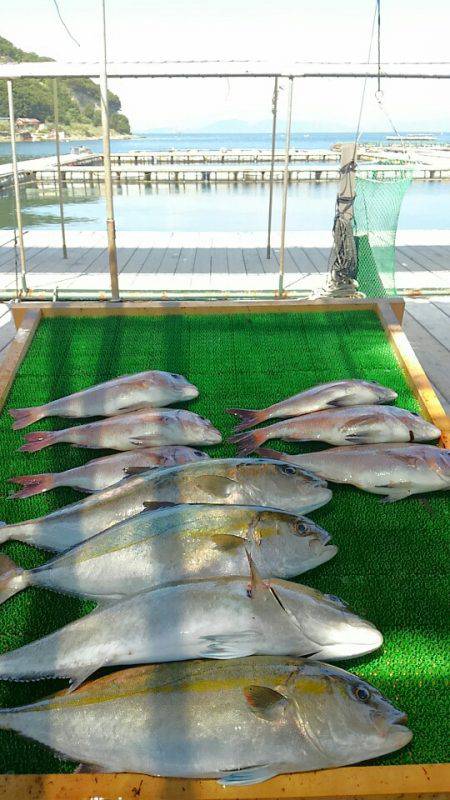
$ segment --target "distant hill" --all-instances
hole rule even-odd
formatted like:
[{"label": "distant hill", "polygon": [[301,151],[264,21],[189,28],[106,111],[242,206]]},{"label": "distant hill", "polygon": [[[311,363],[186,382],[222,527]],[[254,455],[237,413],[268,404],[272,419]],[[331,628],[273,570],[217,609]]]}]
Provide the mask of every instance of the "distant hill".
[{"label": "distant hill", "polygon": [[[97,128],[101,125],[100,94],[99,88],[92,80],[85,78],[68,78],[59,80],[59,114],[61,126],[71,130],[89,131],[90,128]],[[22,79],[14,80],[14,104],[16,117],[36,118],[42,122],[51,124],[54,120],[53,109],[53,79]],[[0,62],[45,61],[54,60],[16,47],[6,39],[0,36]],[[119,97],[112,92],[108,92],[110,111],[110,124],[113,131],[122,134],[130,134],[130,125],[127,117],[120,112],[121,104]],[[0,81],[0,117],[8,117],[8,108],[6,82]]]}]

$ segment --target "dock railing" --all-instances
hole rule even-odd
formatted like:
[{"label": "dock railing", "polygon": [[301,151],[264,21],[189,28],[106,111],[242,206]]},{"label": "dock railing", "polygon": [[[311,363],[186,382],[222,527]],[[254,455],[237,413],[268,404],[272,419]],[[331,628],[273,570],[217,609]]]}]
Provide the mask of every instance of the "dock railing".
[{"label": "dock railing", "polygon": [[[320,64],[297,62],[287,65],[275,65],[269,62],[230,61],[226,62],[189,61],[169,62],[108,63],[106,59],[106,38],[105,19],[103,14],[103,42],[102,61],[97,63],[24,62],[0,64],[0,80],[7,80],[13,159],[13,178],[15,190],[15,212],[21,270],[21,286],[16,290],[20,298],[31,297],[27,284],[26,253],[22,230],[22,214],[20,202],[19,171],[15,154],[15,141],[13,81],[24,77],[36,79],[82,77],[100,79],[103,140],[103,164],[107,213],[108,257],[110,276],[110,300],[120,301],[120,290],[118,270],[112,182],[112,160],[110,150],[109,112],[107,88],[109,78],[148,78],[152,79],[171,78],[187,79],[192,78],[265,78],[274,81],[274,100],[272,104],[272,141],[269,176],[269,201],[267,231],[267,258],[271,254],[272,202],[276,155],[275,141],[277,117],[277,95],[280,82],[286,80],[289,91],[283,171],[283,188],[281,212],[278,297],[285,297],[284,274],[286,219],[290,174],[293,168],[290,155],[290,124],[292,112],[294,81],[335,78],[383,80],[399,79],[406,80],[449,80],[450,74],[448,65],[428,63],[424,64],[320,63]],[[59,193],[62,246],[65,255],[64,218],[61,189]],[[56,172],[61,177],[61,158],[57,147]],[[381,165],[375,169],[390,172],[395,165]],[[259,296],[256,289],[251,295]],[[55,100],[57,104],[57,94],[55,89]],[[80,288],[79,295],[84,295]]]}]

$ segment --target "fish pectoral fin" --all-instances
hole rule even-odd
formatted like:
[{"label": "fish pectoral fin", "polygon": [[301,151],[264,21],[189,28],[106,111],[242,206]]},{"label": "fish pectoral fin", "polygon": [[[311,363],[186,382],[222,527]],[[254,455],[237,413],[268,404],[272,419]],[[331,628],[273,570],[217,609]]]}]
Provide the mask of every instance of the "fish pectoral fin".
[{"label": "fish pectoral fin", "polygon": [[268,721],[273,721],[280,717],[289,704],[289,700],[281,693],[269,687],[256,685],[251,685],[243,689],[245,699],[251,711],[257,716]]},{"label": "fish pectoral fin", "polygon": [[198,476],[195,480],[195,484],[197,488],[209,495],[216,497],[226,497],[230,495],[236,485],[235,481],[225,476],[210,474]]},{"label": "fish pectoral fin", "polygon": [[232,534],[215,534],[210,537],[216,548],[224,552],[229,552],[234,550],[244,545],[245,541],[243,538]]},{"label": "fish pectoral fin", "polygon": [[369,432],[365,434],[359,433],[349,434],[345,436],[345,440],[354,444],[369,444],[372,438]]},{"label": "fish pectoral fin", "polygon": [[79,688],[96,670],[101,668],[105,666],[104,662],[99,664],[87,666],[85,669],[73,674],[70,679],[70,683],[69,687],[68,692],[72,692]]},{"label": "fish pectoral fin", "polygon": [[260,637],[257,631],[249,630],[230,634],[222,634],[203,636],[199,641],[199,652],[198,657],[203,658],[225,659],[232,658],[238,658],[253,655],[260,641]]},{"label": "fish pectoral fin", "polygon": [[141,466],[143,467],[135,466],[128,466],[130,467],[125,467],[123,470],[124,474],[126,477],[138,475],[148,471],[152,468],[148,466]]},{"label": "fish pectoral fin", "polygon": [[223,772],[223,776],[217,779],[218,783],[223,786],[228,786],[249,785],[261,782],[269,779],[279,774],[280,770],[278,766],[273,764],[262,764],[242,768],[237,770],[227,772]]},{"label": "fish pectoral fin", "polygon": [[297,639],[300,633],[302,641],[314,650],[318,642],[313,642],[304,632],[300,623],[290,609],[286,607],[270,580],[265,581],[261,576],[247,549],[245,549],[249,563],[251,579],[249,597],[261,622],[262,629],[266,634],[270,628],[272,634],[289,638],[294,635]]}]

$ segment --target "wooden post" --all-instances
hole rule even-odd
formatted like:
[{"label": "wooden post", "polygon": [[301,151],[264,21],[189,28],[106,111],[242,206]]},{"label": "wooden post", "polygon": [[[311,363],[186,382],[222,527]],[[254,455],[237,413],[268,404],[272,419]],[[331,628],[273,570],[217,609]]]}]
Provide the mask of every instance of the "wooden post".
[{"label": "wooden post", "polygon": [[9,113],[12,157],[14,190],[15,196],[15,213],[17,226],[19,245],[21,268],[21,286],[23,292],[27,292],[26,273],[26,262],[23,232],[22,217],[19,181],[17,163],[15,133],[15,121],[13,95],[13,85],[11,80],[7,80],[7,90]]},{"label": "wooden post", "polygon": [[55,137],[57,164],[58,199],[59,200],[62,246],[63,258],[67,260],[67,252],[65,232],[65,226],[63,202],[62,191],[62,179],[60,155],[59,121],[58,80],[55,78],[53,82],[54,111],[55,133]]},{"label": "wooden post", "polygon": [[287,123],[286,128],[285,153],[284,173],[283,184],[282,211],[280,251],[279,274],[279,296],[282,297],[284,286],[284,273],[285,251],[286,211],[287,213],[287,198],[289,178],[289,158],[291,131],[293,91],[293,77],[289,77]]},{"label": "wooden post", "polygon": [[102,52],[100,82],[100,94],[103,140],[103,159],[105,191],[107,236],[108,240],[108,253],[111,284],[111,299],[115,301],[119,300],[118,269],[116,242],[116,236],[114,214],[110,146],[109,108],[108,101],[107,74],[106,33],[106,23],[105,0],[100,0],[101,4],[103,48]]},{"label": "wooden post", "polygon": [[274,170],[276,135],[277,111],[278,89],[278,76],[276,76],[274,80],[274,88],[272,102],[272,131],[271,154],[270,180],[269,191],[268,229],[267,250],[266,258],[270,260],[271,254],[271,234],[272,218],[273,196]]}]

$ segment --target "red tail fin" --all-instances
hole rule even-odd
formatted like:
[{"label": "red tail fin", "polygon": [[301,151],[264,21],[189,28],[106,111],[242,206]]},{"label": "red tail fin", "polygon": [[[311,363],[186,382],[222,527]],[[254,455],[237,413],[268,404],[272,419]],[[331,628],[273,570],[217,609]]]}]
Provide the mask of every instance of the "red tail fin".
[{"label": "red tail fin", "polygon": [[232,414],[241,417],[242,421],[233,429],[237,433],[243,431],[260,423],[265,421],[267,418],[265,410],[256,410],[235,408],[226,409],[226,413]]},{"label": "red tail fin", "polygon": [[46,416],[45,407],[43,406],[36,406],[36,407],[17,409],[10,409],[10,414],[14,419],[13,430],[18,430],[28,426]]},{"label": "red tail fin", "polygon": [[57,431],[40,431],[26,434],[26,444],[22,445],[19,449],[25,452],[36,452],[57,442],[58,440],[57,436],[59,432]]},{"label": "red tail fin", "polygon": [[231,443],[237,443],[238,454],[244,456],[249,454],[255,450],[269,438],[270,438],[267,432],[267,428],[263,428],[246,433],[240,433],[232,436],[227,440]]},{"label": "red tail fin", "polygon": [[21,499],[45,492],[51,489],[56,485],[55,482],[54,474],[50,473],[45,473],[41,474],[21,476],[17,476],[9,479],[9,482],[16,483],[22,485],[24,488],[10,495],[11,499],[21,498]]}]

